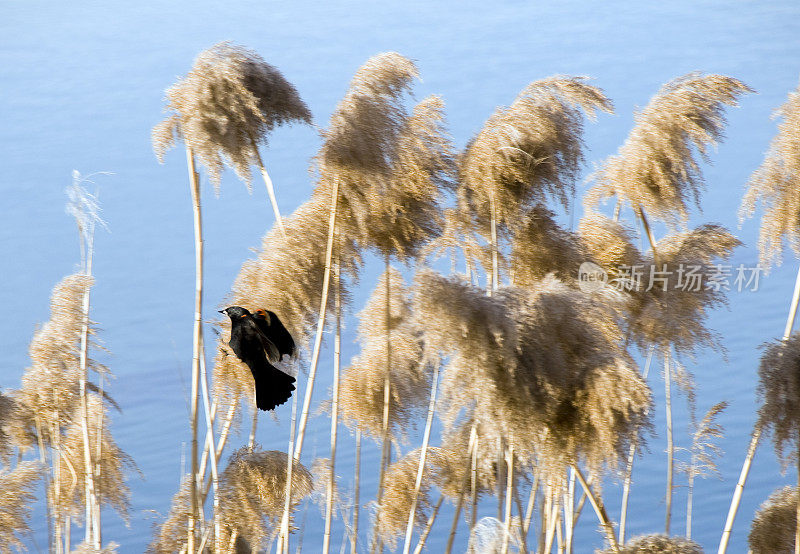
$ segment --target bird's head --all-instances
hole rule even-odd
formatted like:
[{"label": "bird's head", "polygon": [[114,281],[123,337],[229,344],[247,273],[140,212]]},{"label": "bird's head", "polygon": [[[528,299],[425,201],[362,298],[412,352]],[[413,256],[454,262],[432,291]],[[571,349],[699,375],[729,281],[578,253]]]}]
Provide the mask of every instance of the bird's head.
[{"label": "bird's head", "polygon": [[229,316],[233,320],[237,318],[247,317],[252,314],[246,309],[238,306],[232,306],[219,311],[219,313],[223,313]]},{"label": "bird's head", "polygon": [[262,319],[266,321],[267,325],[271,325],[271,318],[272,312],[264,309],[256,309],[254,316],[258,319]]}]

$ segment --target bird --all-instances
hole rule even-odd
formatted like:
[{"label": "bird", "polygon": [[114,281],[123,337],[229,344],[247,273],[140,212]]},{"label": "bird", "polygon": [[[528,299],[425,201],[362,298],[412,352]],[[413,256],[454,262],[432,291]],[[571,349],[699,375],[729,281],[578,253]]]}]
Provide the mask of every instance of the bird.
[{"label": "bird", "polygon": [[274,312],[262,308],[256,310],[253,316],[260,330],[278,349],[281,361],[284,355],[288,355],[291,359],[296,356],[296,348],[294,340],[289,332]]},{"label": "bird", "polygon": [[[219,311],[229,316],[231,323],[231,336],[228,344],[238,358],[248,366],[254,378],[256,403],[258,409],[266,411],[274,409],[290,399],[295,388],[295,378],[272,365],[280,360],[284,352],[260,328],[262,324],[245,308],[238,306],[232,306]],[[278,343],[285,349],[287,343],[286,338],[278,332]],[[293,347],[294,343],[287,331],[288,339]],[[267,325],[268,330],[273,326]],[[280,323],[280,328],[285,329]]]}]

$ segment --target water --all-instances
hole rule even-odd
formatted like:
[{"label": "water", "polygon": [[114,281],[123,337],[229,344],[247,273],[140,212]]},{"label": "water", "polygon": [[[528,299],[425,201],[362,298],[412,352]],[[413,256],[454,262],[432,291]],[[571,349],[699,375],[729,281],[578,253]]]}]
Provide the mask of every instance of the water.
[{"label": "water", "polygon": [[[0,222],[0,304],[7,316],[0,320],[0,387],[16,387],[27,363],[27,346],[37,323],[48,318],[48,297],[55,282],[75,269],[79,256],[74,224],[64,212],[64,191],[74,167],[82,172],[111,171],[115,175],[96,177],[110,233],[97,234],[93,313],[110,353],[99,356],[118,376],[111,388],[124,413],[114,416],[115,439],[136,461],[143,477],[131,476],[132,499],[130,527],[112,514],[106,514],[105,538],[121,543],[123,552],[141,552],[149,541],[153,510],[165,514],[180,474],[181,443],[188,440],[187,409],[194,271],[191,212],[183,153],[177,149],[159,166],[150,149],[149,130],[161,117],[163,90],[188,70],[197,52],[225,38],[257,50],[294,83],[323,127],[357,66],[375,53],[393,49],[417,61],[424,80],[416,86],[418,99],[435,92],[445,99],[452,138],[461,147],[498,105],[508,104],[528,82],[557,73],[588,75],[613,99],[617,112],[587,126],[588,167],[615,152],[631,128],[634,112],[667,80],[695,69],[737,76],[758,91],[729,112],[728,140],[712,155],[714,165],[703,167],[709,188],[692,223],[715,221],[734,229],[744,183],[759,163],[776,128],[769,115],[798,83],[800,3],[774,2],[673,2],[656,5],[615,2],[306,2],[283,6],[258,2],[105,2],[63,3],[50,2],[5,2],[0,19],[0,131],[2,215]],[[700,410],[726,398],[732,405],[720,420],[726,428],[720,478],[697,483],[694,538],[710,551],[715,549],[754,419],[758,345],[781,334],[796,265],[790,258],[753,292],[731,294],[730,309],[712,313],[711,323],[728,348],[728,359],[703,351],[691,365],[698,380]],[[206,248],[206,317],[211,320],[239,268],[273,220],[264,189],[256,181],[252,195],[229,173],[224,176],[219,199],[205,178],[203,184]],[[264,156],[276,186],[281,211],[288,214],[307,197],[312,187],[306,168],[320,141],[312,128],[277,129]],[[635,534],[663,529],[663,435],[650,441],[650,454],[636,466],[629,531]],[[751,514],[773,489],[793,479],[781,476],[768,444],[759,451],[734,532],[731,552],[743,552]],[[266,449],[285,449],[289,409],[278,409],[278,423],[262,415],[258,439]],[[757,220],[735,232],[745,244],[733,261],[752,265],[756,259]],[[318,417],[307,439],[305,454],[327,456],[328,422]],[[321,545],[321,521],[314,506],[309,509],[304,545],[312,553]],[[581,552],[603,541],[588,509],[578,533]],[[352,467],[352,438],[345,432],[337,471],[348,486]],[[429,543],[433,552],[443,549],[451,512],[448,507]],[[353,307],[359,309],[380,270],[372,259]],[[618,488],[610,481],[604,491],[612,518],[618,517]],[[47,545],[41,509],[34,514],[35,543]],[[351,320],[344,341],[344,361],[357,352]],[[682,532],[681,505],[685,490],[676,491],[674,532]],[[676,421],[679,445],[686,445],[684,408],[680,406]],[[663,423],[660,380],[654,379],[658,429]],[[317,399],[329,389],[329,372],[323,369]],[[376,467],[377,449],[366,452],[365,467]],[[366,487],[375,487],[371,470],[365,473]]]}]

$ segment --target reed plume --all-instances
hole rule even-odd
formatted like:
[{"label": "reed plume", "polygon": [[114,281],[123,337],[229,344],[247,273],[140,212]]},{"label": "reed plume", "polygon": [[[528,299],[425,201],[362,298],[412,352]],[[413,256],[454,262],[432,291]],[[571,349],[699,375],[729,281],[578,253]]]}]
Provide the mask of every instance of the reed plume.
[{"label": "reed plume", "polygon": [[162,523],[154,528],[154,537],[147,549],[147,553],[160,554],[168,554],[185,551],[187,542],[189,520],[192,513],[191,498],[192,492],[190,479],[186,476],[182,481],[177,492],[173,496],[168,514]]},{"label": "reed plume", "polygon": [[554,213],[540,204],[530,209],[514,232],[511,244],[510,271],[513,275],[515,284],[523,287],[532,286],[551,272],[563,282],[575,282],[580,264],[588,260],[588,253],[577,235],[563,228],[556,223]]},{"label": "reed plume", "polygon": [[596,183],[585,196],[584,202],[587,207],[595,206],[601,201],[614,196],[627,203],[638,213],[644,210],[648,216],[661,220],[672,226],[688,221],[688,204],[692,202],[699,207],[699,196],[705,186],[698,158],[707,161],[709,149],[716,146],[723,138],[726,121],[724,111],[726,106],[737,106],[737,97],[752,90],[739,80],[727,76],[694,72],[665,83],[642,111],[636,114],[634,127],[616,155],[609,157],[591,177]]},{"label": "reed plume", "polygon": [[796,511],[798,503],[797,487],[791,487],[787,486],[777,490],[770,495],[768,499],[761,504],[753,519],[748,537],[748,543],[753,554],[786,554],[794,552],[795,544]]},{"label": "reed plume", "polygon": [[195,153],[206,168],[213,183],[218,189],[224,164],[230,165],[241,179],[249,184],[251,180],[250,165],[260,165],[258,142],[266,144],[268,133],[276,126],[295,121],[311,123],[311,114],[295,89],[276,68],[265,62],[257,53],[227,42],[221,42],[200,53],[189,73],[166,91],[168,117],[153,128],[152,141],[156,155],[162,162],[165,152],[174,146],[176,139],[181,139]]},{"label": "reed plume", "polygon": [[614,553],[621,554],[703,554],[702,548],[695,542],[685,538],[675,536],[671,537],[666,535],[658,534],[652,534],[635,537],[622,546],[618,550],[608,549],[604,550],[599,554],[610,554]]},{"label": "reed plume", "polygon": [[[130,490],[126,482],[125,474],[136,468],[132,458],[120,449],[110,432],[106,408],[98,394],[88,394],[89,433],[90,445],[101,452],[101,456],[93,456],[93,464],[95,485],[94,492],[100,505],[105,504],[112,508],[127,522],[130,502]],[[86,480],[86,476],[81,422],[77,417],[64,431],[64,435],[60,437],[58,446],[61,462],[57,469],[58,475],[51,483],[51,497],[56,499],[55,506],[62,515],[79,516],[81,508],[85,503],[85,489],[79,485]]]},{"label": "reed plume", "polygon": [[[415,485],[422,449],[416,448],[391,465],[386,471],[383,495],[378,510],[376,522],[379,535],[385,544],[391,549],[396,549],[397,539],[405,533],[408,520],[415,494]],[[432,484],[441,481],[442,469],[449,467],[453,460],[458,457],[456,452],[434,447],[427,447],[426,462],[419,492],[416,501],[414,520],[414,526],[421,528],[425,525],[431,508],[430,489]]]},{"label": "reed plume", "polygon": [[680,354],[690,354],[702,345],[717,349],[721,347],[719,339],[706,325],[707,314],[713,307],[727,304],[726,287],[722,282],[718,287],[706,280],[700,284],[689,277],[693,267],[695,275],[707,275],[715,270],[715,265],[728,259],[741,242],[720,225],[706,224],[689,231],[669,235],[657,242],[657,257],[650,256],[643,259],[643,267],[656,272],[653,287],[648,292],[650,273],[643,276],[641,290],[633,292],[631,297],[629,327],[633,339],[643,351],[648,345],[653,344],[664,350],[670,345]]},{"label": "reed plume", "polygon": [[[255,548],[262,548],[265,539],[274,537],[284,509],[285,484],[287,477],[287,453],[276,451],[263,451],[243,447],[233,453],[226,468],[220,477],[220,498],[223,544],[228,544],[237,535]],[[292,470],[291,505],[293,507],[313,491],[312,475],[303,465],[295,461]]]},{"label": "reed plume", "polygon": [[[766,431],[771,431],[776,452],[784,466],[794,457],[800,442],[800,412],[797,401],[800,388],[800,333],[796,333],[785,341],[777,341],[768,345],[762,356],[758,371],[759,375],[758,396],[762,401],[756,426]],[[791,454],[786,454],[786,447],[792,447]]]},{"label": "reed plume", "polygon": [[[37,330],[29,346],[29,353],[32,364],[23,374],[21,387],[11,394],[17,405],[16,417],[11,421],[17,423],[11,429],[19,446],[32,446],[38,437],[47,445],[52,444],[54,428],[60,429],[69,425],[77,415],[80,398],[79,382],[80,374],[79,352],[84,314],[82,306],[84,293],[93,283],[93,277],[82,274],[75,274],[66,277],[54,287],[50,302],[50,319]],[[89,360],[89,366],[99,371],[105,371],[104,367]]]},{"label": "reed plume", "polygon": [[565,465],[584,459],[592,469],[615,465],[632,440],[638,440],[649,424],[651,401],[649,390],[618,343],[619,331],[610,310],[550,276],[530,291],[506,286],[488,298],[480,289],[426,271],[418,275],[414,312],[421,321],[437,321],[424,329],[425,348],[448,357],[441,390],[447,407],[443,413],[446,424],[452,425],[463,410],[473,413],[490,437],[506,437],[521,459],[536,460],[541,472],[548,468],[559,474]]},{"label": "reed plume", "polygon": [[[403,284],[403,278],[396,269],[390,268],[381,278],[363,310],[358,315],[360,321],[358,329],[362,350],[352,361],[342,376],[340,391],[340,408],[343,421],[350,429],[357,427],[365,434],[377,440],[383,438],[384,412],[384,385],[387,369],[390,386],[390,400],[388,414],[388,427],[392,438],[401,440],[424,404],[426,392],[430,385],[422,360],[422,348],[418,328],[413,320],[408,290]],[[391,359],[387,359],[386,341],[385,292],[387,278],[390,283],[390,294],[388,339],[391,346]]]},{"label": "reed plume", "polygon": [[584,159],[582,138],[584,113],[593,120],[597,110],[612,113],[612,105],[599,88],[589,85],[585,77],[555,76],[533,82],[523,89],[509,107],[497,109],[466,149],[461,160],[462,181],[471,193],[470,199],[478,217],[488,223],[486,208],[492,202],[496,203],[498,225],[513,225],[526,207],[542,204],[550,197],[567,206]]},{"label": "reed plume", "polygon": [[20,537],[30,532],[29,523],[31,512],[31,505],[35,499],[34,490],[43,472],[42,466],[34,462],[19,462],[12,471],[0,472],[0,551],[4,554],[10,554],[17,549],[24,550]]},{"label": "reed plume", "polygon": [[782,119],[778,126],[778,133],[772,141],[762,164],[751,176],[739,213],[740,221],[753,216],[758,203],[762,204],[764,213],[762,217],[759,240],[760,262],[767,268],[780,261],[784,235],[797,256],[800,256],[800,200],[796,192],[800,189],[800,123],[800,87],[789,93],[787,101],[775,112],[774,117]]}]

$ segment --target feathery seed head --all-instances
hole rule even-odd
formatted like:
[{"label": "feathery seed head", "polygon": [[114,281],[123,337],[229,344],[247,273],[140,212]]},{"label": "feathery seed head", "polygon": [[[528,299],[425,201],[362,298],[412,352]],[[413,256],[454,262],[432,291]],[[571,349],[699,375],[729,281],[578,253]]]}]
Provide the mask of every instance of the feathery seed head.
[{"label": "feathery seed head", "polygon": [[696,151],[704,161],[708,156],[709,147],[716,146],[722,139],[726,122],[724,111],[727,106],[737,106],[737,97],[752,90],[739,80],[726,76],[694,72],[675,79],[665,84],[642,111],[636,115],[634,128],[616,155],[610,157],[591,177],[597,183],[587,194],[584,200],[586,206],[591,207],[612,196],[628,203],[636,210],[644,209],[648,216],[663,221],[672,226],[688,221],[688,202],[692,201],[699,206],[699,199],[704,183]]},{"label": "feathery seed head", "polygon": [[759,240],[760,262],[766,268],[780,262],[784,235],[795,253],[800,256],[800,186],[800,85],[796,90],[789,93],[787,101],[776,111],[775,116],[781,119],[778,130],[761,165],[751,176],[739,213],[740,221],[753,216],[756,206],[759,202],[763,205],[764,213],[762,217]]},{"label": "feathery seed head", "polygon": [[787,486],[777,490],[770,495],[768,499],[761,504],[753,519],[748,537],[748,543],[753,554],[789,553],[794,551],[796,522],[796,514],[798,499],[797,487],[791,487]]},{"label": "feathery seed head", "polygon": [[181,138],[206,167],[213,183],[218,188],[223,167],[226,163],[233,167],[239,177],[249,184],[251,179],[250,168],[258,159],[257,144],[266,142],[268,133],[276,126],[294,121],[311,123],[311,114],[295,89],[276,68],[270,65],[254,52],[227,42],[221,42],[200,53],[189,73],[166,91],[168,117],[153,128],[152,141],[157,156],[162,162],[164,153],[173,146],[176,138]]}]

